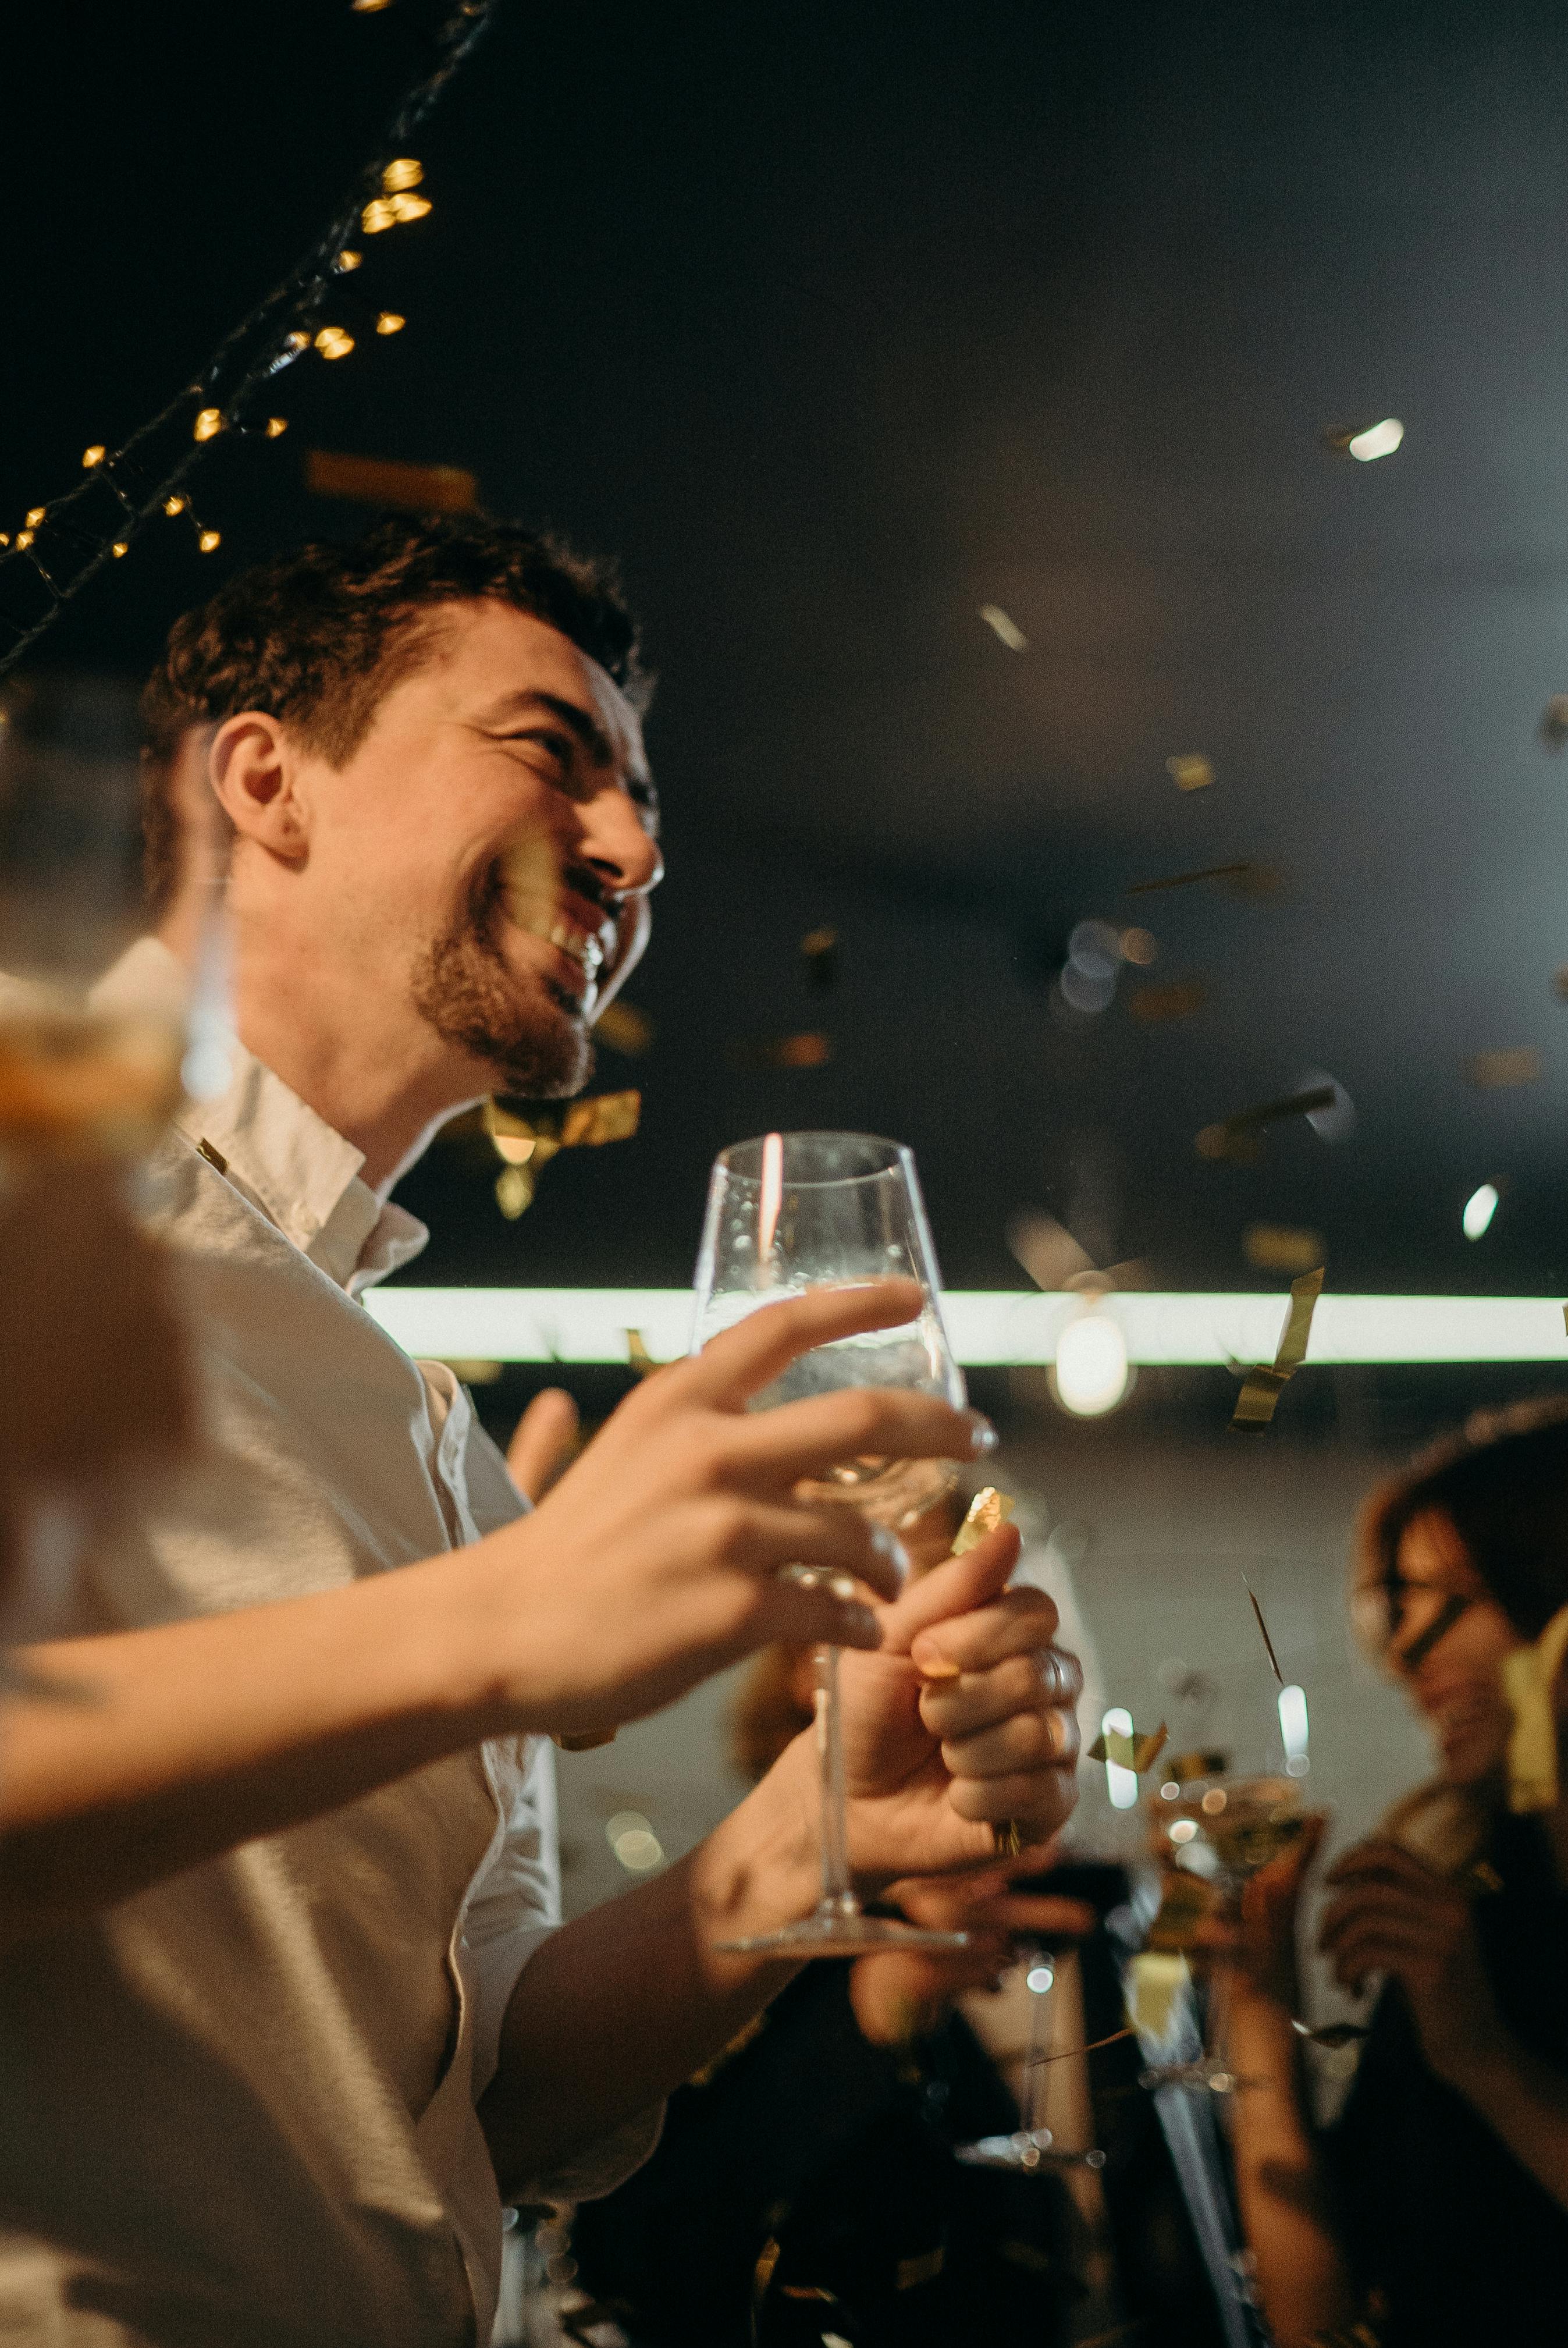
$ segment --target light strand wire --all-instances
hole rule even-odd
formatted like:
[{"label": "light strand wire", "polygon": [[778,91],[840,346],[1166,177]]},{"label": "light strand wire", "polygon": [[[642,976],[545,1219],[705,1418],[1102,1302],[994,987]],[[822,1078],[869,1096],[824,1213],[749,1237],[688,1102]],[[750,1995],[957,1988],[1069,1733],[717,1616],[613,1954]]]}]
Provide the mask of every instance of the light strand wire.
[{"label": "light strand wire", "polygon": [[[220,341],[198,375],[119,446],[92,465],[85,479],[42,507],[27,544],[0,548],[0,623],[15,640],[0,654],[0,676],[22,659],[84,587],[159,514],[226,430],[261,434],[265,426],[247,424],[242,412],[249,396],[303,355],[313,338],[302,329],[340,276],[339,259],[360,228],[364,205],[383,191],[384,171],[404,151],[494,18],[502,0],[462,0],[431,36],[432,62],[402,97],[376,156],[357,175],[352,195],[295,264]],[[204,438],[190,438],[177,459],[154,481],[136,465],[137,454],[169,427],[190,403],[217,406],[222,423]],[[43,587],[46,602],[37,618],[18,621],[5,610],[2,592],[24,563]],[[89,499],[102,504],[108,492],[108,519],[88,526]],[[188,496],[177,511],[190,510]]]}]

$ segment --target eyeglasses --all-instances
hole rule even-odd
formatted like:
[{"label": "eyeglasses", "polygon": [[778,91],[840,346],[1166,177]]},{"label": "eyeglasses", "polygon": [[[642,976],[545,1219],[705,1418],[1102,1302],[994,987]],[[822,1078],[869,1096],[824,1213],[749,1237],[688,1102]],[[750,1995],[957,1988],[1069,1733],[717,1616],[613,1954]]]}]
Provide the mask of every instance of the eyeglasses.
[{"label": "eyeglasses", "polygon": [[1474,1601],[1471,1598],[1430,1585],[1394,1581],[1359,1591],[1354,1604],[1358,1626],[1371,1642],[1389,1654],[1389,1659],[1402,1674],[1413,1674]]}]

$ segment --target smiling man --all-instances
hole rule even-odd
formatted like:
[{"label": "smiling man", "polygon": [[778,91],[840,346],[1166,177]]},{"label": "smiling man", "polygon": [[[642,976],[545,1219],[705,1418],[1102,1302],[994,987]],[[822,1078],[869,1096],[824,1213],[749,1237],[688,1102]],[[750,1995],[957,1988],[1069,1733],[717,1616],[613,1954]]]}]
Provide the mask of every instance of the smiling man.
[{"label": "smiling man", "polygon": [[[43,1666],[97,1687],[128,1792],[89,1813],[101,1894],[72,1890],[0,1959],[0,2331],[78,2348],[462,2348],[488,2332],[506,2199],[578,2198],[606,2189],[648,2150],[662,2098],[777,1993],[790,1968],[714,1948],[806,1912],[816,1868],[810,1740],[798,1742],[697,1851],[609,1907],[559,1928],[549,1750],[541,1732],[595,1730],[648,1711],[746,1650],[776,1636],[844,1639],[850,1853],[864,1886],[986,1866],[1003,1818],[1044,1845],[1071,1808],[1075,1666],[1052,1650],[1050,1601],[1004,1588],[1017,1548],[1006,1529],[899,1595],[903,1559],[850,1512],[802,1508],[797,1479],[863,1450],[973,1457],[991,1438],[974,1416],[916,1395],[837,1393],[755,1416],[746,1401],[810,1344],[906,1318],[918,1296],[900,1282],[776,1305],[639,1387],[531,1517],[448,1370],[407,1359],[354,1301],[425,1240],[389,1190],[446,1117],[491,1089],[569,1093],[589,1074],[591,1024],[641,951],[659,863],[639,713],[647,693],[627,612],[601,573],[515,528],[469,520],[385,527],[354,547],[306,549],[239,577],[178,626],[149,692],[149,856],[161,921],[109,982],[108,998],[169,989],[195,947],[180,805],[210,791],[229,831],[236,1040],[228,1091],[195,1108],[150,1169],[151,1220],[177,1253],[200,1345],[204,1443],[139,1522],[97,1540],[48,1617]],[[50,1745],[19,1734],[0,1774],[0,1830],[20,1787],[47,1843]],[[890,1602],[877,1609],[780,1583],[776,1568],[799,1558],[837,1568]],[[60,1766],[82,1739],[56,1707]]]}]

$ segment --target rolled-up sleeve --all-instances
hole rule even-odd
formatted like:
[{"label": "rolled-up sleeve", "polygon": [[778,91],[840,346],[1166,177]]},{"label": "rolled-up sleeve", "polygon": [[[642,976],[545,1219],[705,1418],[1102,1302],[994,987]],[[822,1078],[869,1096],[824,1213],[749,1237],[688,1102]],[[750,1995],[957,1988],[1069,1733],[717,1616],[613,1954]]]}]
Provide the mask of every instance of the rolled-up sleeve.
[{"label": "rolled-up sleeve", "polygon": [[[520,1976],[533,1954],[560,1922],[555,1783],[552,1750],[545,1739],[497,1740],[484,1747],[484,1762],[500,1814],[497,1838],[469,1892],[458,1952],[464,1992],[473,2013],[473,2095],[477,2103],[497,2074],[505,2014]],[[650,2157],[660,2137],[663,2103],[631,2118],[550,2175],[529,2180],[523,2199],[579,2202],[606,2195]]]}]

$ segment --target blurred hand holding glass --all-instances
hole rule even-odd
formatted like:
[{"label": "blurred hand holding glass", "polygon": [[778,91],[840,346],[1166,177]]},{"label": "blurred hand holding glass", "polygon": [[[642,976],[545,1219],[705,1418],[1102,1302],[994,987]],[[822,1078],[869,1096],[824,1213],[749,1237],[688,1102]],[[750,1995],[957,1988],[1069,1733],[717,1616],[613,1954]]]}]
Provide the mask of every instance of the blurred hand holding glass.
[{"label": "blurred hand holding glass", "polygon": [[[898,1144],[862,1134],[769,1134],[721,1151],[712,1173],[696,1278],[692,1351],[752,1312],[814,1287],[905,1277],[917,1281],[925,1302],[915,1322],[843,1339],[799,1356],[750,1406],[763,1410],[849,1387],[892,1387],[931,1395],[961,1407],[967,1394],[941,1320],[938,1270],[912,1156]],[[838,1649],[825,1646],[815,1653],[815,1734],[823,1809],[822,1896],[813,1915],[800,1923],[729,1945],[751,1952],[836,1955],[896,1945],[950,1950],[967,1945],[965,1934],[927,1931],[890,1918],[866,1917],[849,1885],[844,1761],[838,1693]],[[954,1487],[958,1470],[951,1460],[857,1457],[797,1487],[797,1497],[825,1506],[848,1506],[894,1529],[912,1523]]]}]

